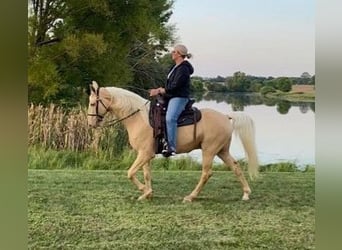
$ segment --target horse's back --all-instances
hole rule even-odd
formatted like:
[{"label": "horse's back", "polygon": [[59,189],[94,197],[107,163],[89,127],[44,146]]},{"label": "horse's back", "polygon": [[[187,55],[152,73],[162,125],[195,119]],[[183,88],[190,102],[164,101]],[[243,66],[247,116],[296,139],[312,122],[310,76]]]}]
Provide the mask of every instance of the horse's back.
[{"label": "horse's back", "polygon": [[227,125],[227,118],[229,121],[229,116],[226,115],[228,114],[222,114],[224,113],[208,108],[203,108],[205,109],[200,109],[202,116],[204,116],[206,120],[206,122],[210,121],[214,121],[214,123],[222,122],[220,123]]},{"label": "horse's back", "polygon": [[227,115],[215,110],[207,108],[203,109],[201,109],[202,117],[201,123],[198,124],[202,129],[204,133],[215,134],[219,134],[222,136],[230,136],[232,132],[233,128],[228,116]]}]

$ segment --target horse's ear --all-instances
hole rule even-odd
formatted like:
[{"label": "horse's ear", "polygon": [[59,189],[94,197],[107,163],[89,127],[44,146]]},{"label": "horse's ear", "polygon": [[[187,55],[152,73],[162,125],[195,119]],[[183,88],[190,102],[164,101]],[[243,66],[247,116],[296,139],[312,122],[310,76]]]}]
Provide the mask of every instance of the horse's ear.
[{"label": "horse's ear", "polygon": [[96,91],[99,87],[98,83],[96,81],[92,81],[92,86],[93,86]]},{"label": "horse's ear", "polygon": [[89,94],[93,93],[97,93],[97,90],[99,87],[96,81],[92,81],[91,85],[90,83],[89,86]]}]

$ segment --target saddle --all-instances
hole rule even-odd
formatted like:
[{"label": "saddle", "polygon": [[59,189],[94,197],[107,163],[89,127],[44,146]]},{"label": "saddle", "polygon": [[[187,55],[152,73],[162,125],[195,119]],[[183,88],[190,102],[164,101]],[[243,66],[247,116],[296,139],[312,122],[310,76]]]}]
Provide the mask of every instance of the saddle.
[{"label": "saddle", "polygon": [[[160,154],[166,142],[167,135],[166,134],[166,113],[168,104],[168,100],[164,99],[162,96],[158,95],[156,98],[152,99],[150,106],[149,117],[149,122],[153,130],[153,136],[155,139],[155,153]],[[194,135],[196,132],[196,123],[200,120],[202,116],[200,110],[197,108],[192,106],[196,100],[190,98],[184,110],[179,117],[177,121],[177,125],[178,127],[190,125],[194,124],[195,128]]]}]

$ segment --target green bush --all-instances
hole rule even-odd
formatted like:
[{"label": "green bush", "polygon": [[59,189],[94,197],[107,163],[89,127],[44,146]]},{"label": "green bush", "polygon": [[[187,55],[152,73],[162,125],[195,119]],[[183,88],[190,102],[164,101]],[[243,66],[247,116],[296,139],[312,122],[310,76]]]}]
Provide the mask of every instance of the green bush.
[{"label": "green bush", "polygon": [[295,163],[287,162],[283,162],[285,163],[267,164],[260,167],[260,172],[296,172],[301,171]]},{"label": "green bush", "polygon": [[292,83],[290,79],[287,77],[282,77],[278,78],[276,83],[277,89],[278,89],[283,92],[287,92],[291,91],[292,87]]},{"label": "green bush", "polygon": [[267,95],[265,94],[276,92],[276,89],[270,86],[265,86],[260,89],[260,93],[263,95]]}]

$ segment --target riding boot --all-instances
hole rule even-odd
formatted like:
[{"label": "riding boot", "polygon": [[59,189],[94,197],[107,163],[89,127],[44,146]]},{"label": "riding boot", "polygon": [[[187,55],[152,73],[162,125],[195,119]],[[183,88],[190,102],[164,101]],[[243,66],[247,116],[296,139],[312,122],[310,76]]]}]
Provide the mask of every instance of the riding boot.
[{"label": "riding boot", "polygon": [[168,157],[176,155],[176,150],[174,148],[170,147],[167,141],[165,139],[163,146],[162,154],[164,157]]}]

